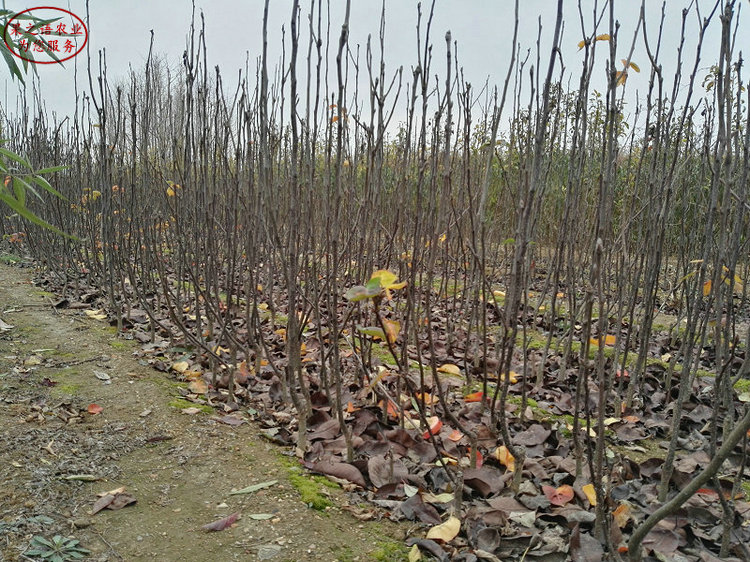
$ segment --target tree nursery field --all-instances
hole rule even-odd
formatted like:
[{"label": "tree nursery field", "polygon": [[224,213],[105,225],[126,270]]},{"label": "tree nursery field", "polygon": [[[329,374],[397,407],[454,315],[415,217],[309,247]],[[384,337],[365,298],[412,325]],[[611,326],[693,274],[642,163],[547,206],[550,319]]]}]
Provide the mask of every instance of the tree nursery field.
[{"label": "tree nursery field", "polygon": [[[219,69],[208,68],[205,37],[196,18],[179,68],[151,53],[142,68],[125,77],[108,78],[105,64],[90,64],[90,89],[77,100],[75,118],[59,123],[42,109],[2,115],[2,190],[0,296],[0,500],[0,555],[10,560],[230,560],[384,560],[687,561],[750,560],[750,304],[749,300],[750,134],[740,18],[748,3],[728,0],[692,3],[684,10],[677,62],[662,66],[664,22],[646,22],[645,7],[627,34],[615,22],[625,3],[580,3],[580,22],[564,20],[560,0],[555,27],[541,31],[553,46],[521,45],[518,2],[508,2],[507,41],[512,48],[499,85],[472,85],[463,78],[460,39],[432,26],[435,2],[417,8],[413,64],[394,69],[383,58],[387,14],[366,45],[349,44],[349,1],[343,20],[328,19],[326,3],[291,1],[283,37],[261,20],[263,39],[285,44],[281,61],[271,61],[264,49],[233,91],[226,91]],[[636,108],[626,109],[629,76],[648,77]],[[562,54],[578,42],[575,61]],[[591,84],[606,75],[604,89]]]}]

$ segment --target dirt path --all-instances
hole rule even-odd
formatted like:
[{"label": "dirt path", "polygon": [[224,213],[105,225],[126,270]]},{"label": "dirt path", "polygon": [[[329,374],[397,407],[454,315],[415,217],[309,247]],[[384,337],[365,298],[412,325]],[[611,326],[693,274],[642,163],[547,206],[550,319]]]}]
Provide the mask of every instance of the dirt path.
[{"label": "dirt path", "polygon": [[[403,560],[404,528],[387,521],[361,523],[342,508],[348,500],[343,490],[322,485],[296,469],[294,459],[285,456],[285,451],[259,437],[258,428],[250,422],[234,428],[216,421],[211,413],[187,415],[169,404],[179,395],[179,384],[168,376],[141,365],[132,354],[131,342],[118,339],[104,322],[91,319],[80,311],[55,311],[48,296],[31,285],[31,270],[0,265],[0,318],[15,328],[0,333],[0,560],[33,560],[23,555],[34,535],[75,537],[92,553],[88,559],[100,561],[132,560],[187,561],[261,560],[300,561]],[[123,486],[138,500],[135,505],[90,515],[97,494]],[[322,512],[311,509],[300,498],[300,481],[324,496],[330,495],[333,506]],[[241,515],[235,526],[214,534],[199,530],[201,526],[237,512]],[[228,495],[231,491],[273,479],[279,483],[250,494]],[[104,408],[99,415],[91,415],[87,410],[92,402]]]}]

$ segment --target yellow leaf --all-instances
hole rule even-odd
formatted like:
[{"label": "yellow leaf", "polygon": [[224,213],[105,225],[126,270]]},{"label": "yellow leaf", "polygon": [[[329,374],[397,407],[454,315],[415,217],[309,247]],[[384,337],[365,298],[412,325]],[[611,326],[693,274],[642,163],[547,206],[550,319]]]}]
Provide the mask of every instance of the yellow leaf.
[{"label": "yellow leaf", "polygon": [[506,297],[506,293],[502,291],[498,290],[494,290],[493,292],[493,296],[497,298],[504,298]]},{"label": "yellow leaf", "polygon": [[460,368],[454,364],[443,364],[438,368],[438,372],[446,373],[451,375],[460,376],[461,374]]},{"label": "yellow leaf", "polygon": [[166,190],[166,192],[167,196],[171,197],[175,196],[175,192],[173,188],[172,187],[168,187]]},{"label": "yellow leaf", "polygon": [[449,542],[457,536],[460,530],[460,520],[454,516],[450,516],[448,520],[443,523],[432,528],[427,532],[426,539],[437,539],[445,542]]},{"label": "yellow leaf", "polygon": [[505,466],[506,466],[509,471],[515,471],[515,460],[513,455],[509,451],[505,444],[496,448],[493,454],[498,461]]},{"label": "yellow leaf", "polygon": [[422,560],[422,556],[418,546],[414,544],[409,552],[408,558],[408,562],[417,562],[421,560]]},{"label": "yellow leaf", "polygon": [[92,311],[94,310],[85,310],[85,314],[89,317],[98,320],[103,320],[107,319],[107,315],[100,310]]},{"label": "yellow leaf", "polygon": [[609,41],[610,39],[610,35],[608,34],[601,34],[597,36],[596,36],[595,40],[598,41]]},{"label": "yellow leaf", "polygon": [[582,485],[582,489],[587,498],[592,506],[596,506],[597,505],[595,488],[593,484],[587,484],[583,486]]},{"label": "yellow leaf", "polygon": [[[507,378],[509,379],[510,384],[515,384],[518,382],[517,375],[514,371],[510,371],[508,374]],[[502,376],[503,380],[504,378],[505,380],[506,376],[504,373]]]},{"label": "yellow leaf", "polygon": [[634,70],[639,73],[640,73],[640,69],[638,65],[636,63],[632,62],[630,62],[629,66]]},{"label": "yellow leaf", "polygon": [[709,280],[703,284],[703,296],[707,296],[710,294],[712,286],[712,282],[713,281]]},{"label": "yellow leaf", "polygon": [[579,51],[585,47],[586,41],[585,40],[581,40],[578,44],[578,49]]},{"label": "yellow leaf", "polygon": [[374,281],[378,277],[380,287],[384,288],[388,288],[397,280],[397,275],[387,270],[376,270],[371,276],[370,281]]},{"label": "yellow leaf", "polygon": [[101,192],[97,190],[93,190],[91,195],[92,200],[96,200],[97,198],[101,196]]},{"label": "yellow leaf", "polygon": [[624,85],[627,79],[627,73],[624,69],[623,71],[618,71],[616,74],[616,84],[617,86]]},{"label": "yellow leaf", "polygon": [[188,369],[189,365],[190,364],[186,361],[178,361],[173,364],[171,368],[175,371],[179,373],[183,373]]}]

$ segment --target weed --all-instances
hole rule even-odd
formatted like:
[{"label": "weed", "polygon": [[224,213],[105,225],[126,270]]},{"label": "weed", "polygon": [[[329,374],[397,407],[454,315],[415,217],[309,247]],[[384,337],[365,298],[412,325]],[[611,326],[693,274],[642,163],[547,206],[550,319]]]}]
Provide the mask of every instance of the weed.
[{"label": "weed", "polygon": [[50,541],[42,536],[34,536],[31,541],[30,545],[31,549],[25,552],[23,556],[30,557],[39,557],[39,559],[54,562],[63,562],[83,559],[90,551],[80,546],[79,541],[73,538],[66,538],[56,534]]}]

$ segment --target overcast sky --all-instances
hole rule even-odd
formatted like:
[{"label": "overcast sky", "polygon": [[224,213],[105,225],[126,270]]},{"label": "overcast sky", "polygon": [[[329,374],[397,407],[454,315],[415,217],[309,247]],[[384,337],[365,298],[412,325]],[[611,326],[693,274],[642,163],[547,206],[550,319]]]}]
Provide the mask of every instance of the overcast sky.
[{"label": "overcast sky", "polygon": [[[180,68],[193,6],[189,0],[91,0],[87,21],[85,0],[44,0],[40,4],[68,9],[88,22],[90,56],[96,61],[98,51],[105,48],[110,82],[126,77],[131,67],[139,72],[147,57],[151,29],[155,35],[155,50],[169,61],[172,68]],[[477,89],[489,78],[490,86],[501,85],[509,63],[513,25],[513,0],[437,0],[432,34],[434,58],[432,74],[445,75],[445,32],[450,30],[458,46],[459,62],[463,66],[465,78]],[[236,82],[237,72],[249,57],[252,69],[261,54],[263,0],[196,0],[196,13],[205,15],[209,67],[220,66],[227,89]],[[388,74],[403,65],[407,78],[416,62],[416,43],[417,1],[387,0],[386,5],[386,39],[385,56]],[[79,88],[87,88],[84,78],[85,54],[67,62],[64,68],[53,65],[38,65],[41,91],[48,110],[64,115],[72,114],[74,102],[74,63],[79,64]],[[552,0],[521,0],[522,9],[519,36],[522,55],[530,48],[533,62],[538,29],[541,22],[542,62],[546,64],[554,26],[556,3]],[[353,52],[361,44],[362,62],[368,33],[377,38],[381,8],[379,0],[352,0],[350,46]],[[574,88],[583,56],[576,45],[583,37],[576,1],[565,0],[563,58]],[[661,58],[666,77],[671,80],[674,73],[682,10],[689,0],[668,0]],[[282,41],[281,26],[286,25],[288,42],[292,0],[271,0],[269,29],[269,54],[273,62],[280,58]],[[615,13],[621,26],[618,58],[626,58],[635,28],[640,2],[636,0],[618,0]],[[631,73],[627,85],[628,112],[634,110],[636,94],[644,94],[648,83],[648,61],[640,36],[632,58],[642,69],[641,74]],[[706,39],[699,75],[701,79],[718,57],[720,28],[717,16]],[[330,0],[331,26],[331,58],[335,57],[337,41],[343,17],[344,0]],[[687,74],[692,67],[698,27],[697,17],[693,11],[688,18],[686,47]],[[647,33],[656,41],[662,4],[661,0],[647,0]],[[10,112],[14,111],[18,83],[11,81],[3,72],[4,86],[1,98]],[[750,51],[750,28],[746,14],[742,14],[737,48]],[[583,0],[586,35],[593,32],[593,0]],[[6,8],[20,11],[39,4],[6,0]],[[600,90],[605,88],[605,66],[601,64],[593,86]],[[310,0],[302,0],[302,29],[306,30]],[[698,0],[703,16],[708,15],[714,0]],[[596,33],[608,32],[606,16]],[[742,1],[742,11],[747,12],[750,3]],[[430,3],[423,2],[423,12],[428,12]],[[599,56],[605,57],[607,49],[599,48]],[[301,39],[306,53],[306,32]],[[336,76],[332,68],[331,87]]]}]

